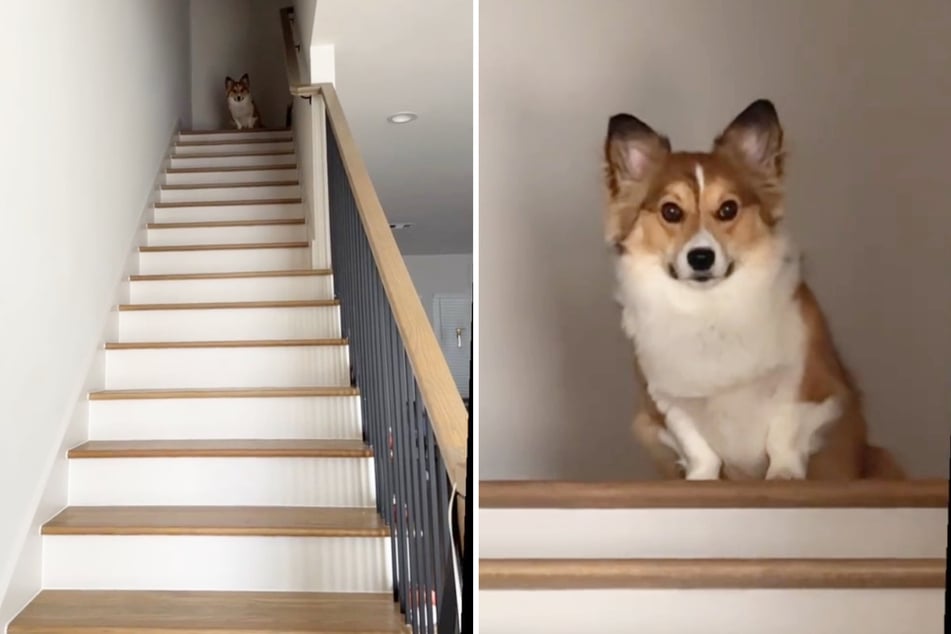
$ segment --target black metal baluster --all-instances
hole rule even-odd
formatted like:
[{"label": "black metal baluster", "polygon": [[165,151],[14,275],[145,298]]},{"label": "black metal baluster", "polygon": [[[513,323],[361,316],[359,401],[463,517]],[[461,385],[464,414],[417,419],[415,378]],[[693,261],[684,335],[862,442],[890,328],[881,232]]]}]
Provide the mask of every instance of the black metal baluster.
[{"label": "black metal baluster", "polygon": [[[340,312],[342,331],[349,341],[353,380],[359,390],[364,439],[374,451],[374,477],[378,510],[391,531],[391,562],[394,592],[414,634],[458,634],[459,626],[455,612],[454,580],[450,567],[453,548],[449,534],[449,497],[447,473],[372,252],[330,122],[327,126],[328,187],[330,211],[331,255],[336,295],[341,302]],[[439,605],[433,606],[434,595]]]},{"label": "black metal baluster", "polygon": [[417,544],[420,552],[421,568],[420,578],[423,588],[425,603],[425,622],[427,634],[432,634],[434,626],[430,602],[431,598],[432,571],[433,566],[430,548],[429,522],[427,517],[428,509],[428,501],[423,494],[425,490],[424,426],[427,419],[418,386],[414,380],[414,388],[417,405],[413,422],[414,444],[416,458],[414,466],[416,473],[413,490],[414,500],[414,510],[418,529]]},{"label": "black metal baluster", "polygon": [[445,559],[443,546],[444,542],[449,542],[443,536],[439,514],[439,504],[437,486],[437,480],[440,475],[436,471],[435,448],[435,440],[432,428],[428,423],[425,427],[425,439],[428,477],[425,484],[429,499],[427,514],[430,533],[430,549],[432,556],[433,573],[432,586],[432,594],[436,601],[441,593],[444,580],[443,567],[441,563]]},{"label": "black metal baluster", "polygon": [[[461,609],[461,622],[459,626],[462,632],[474,632],[473,618],[474,588],[473,582],[474,570],[473,535],[473,525],[474,501],[465,498],[464,529],[464,538],[462,542],[462,552],[465,556],[460,582],[460,593],[463,598]],[[472,483],[474,478],[473,471],[473,462],[474,416],[476,401],[476,396],[474,388],[474,305],[470,304],[470,326],[469,375],[467,413],[467,448],[466,483]],[[467,490],[471,490],[471,484],[467,484]]]},{"label": "black metal baluster", "polygon": [[415,529],[412,516],[409,512],[410,500],[410,465],[412,461],[412,448],[409,435],[409,421],[413,405],[408,375],[409,361],[400,343],[400,362],[397,366],[397,377],[403,396],[403,405],[400,409],[400,415],[396,422],[396,438],[403,450],[400,460],[400,498],[399,509],[400,519],[405,523],[406,529],[399,547],[404,551],[408,573],[405,588],[406,593],[410,596],[410,611],[407,615],[415,633],[419,633],[419,622],[418,599],[416,592],[416,578],[418,565],[416,561],[412,540]]},{"label": "black metal baluster", "polygon": [[458,632],[458,624],[452,623],[444,623],[446,619],[456,620],[455,613],[456,598],[454,590],[455,584],[453,569],[454,541],[450,536],[450,524],[455,519],[449,517],[451,505],[446,466],[437,445],[434,449],[437,467],[437,497],[440,528],[440,534],[446,537],[447,547],[443,549],[442,555],[444,559],[439,564],[444,570],[444,581],[439,599],[438,613],[441,619],[440,624],[440,634],[448,634]]},{"label": "black metal baluster", "polygon": [[414,475],[412,491],[412,511],[417,528],[416,541],[417,554],[419,561],[419,591],[422,604],[424,631],[428,634],[434,633],[435,624],[431,606],[432,560],[430,550],[429,525],[427,519],[427,501],[423,494],[425,487],[425,465],[423,436],[421,432],[421,426],[425,416],[425,409],[418,385],[414,379],[413,384],[416,406],[411,424],[414,452]]},{"label": "black metal baluster", "polygon": [[[375,346],[378,358],[376,364],[379,376],[380,412],[380,428],[383,434],[388,461],[389,442],[391,431],[392,419],[397,408],[395,392],[395,385],[390,368],[392,364],[392,357],[390,341],[391,330],[389,326],[391,322],[389,307],[380,280],[375,276],[372,293],[375,300],[375,318],[374,328],[376,333]],[[389,493],[385,502],[386,511],[392,518],[393,508],[393,500]],[[391,539],[391,555],[395,553],[392,545],[393,539]],[[387,523],[391,524],[393,520],[389,519]]]}]

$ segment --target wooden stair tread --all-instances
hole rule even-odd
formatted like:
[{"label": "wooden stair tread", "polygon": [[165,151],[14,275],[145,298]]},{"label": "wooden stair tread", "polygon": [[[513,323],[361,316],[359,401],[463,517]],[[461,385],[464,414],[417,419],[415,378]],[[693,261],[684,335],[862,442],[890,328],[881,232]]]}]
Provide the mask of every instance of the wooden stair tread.
[{"label": "wooden stair tread", "polygon": [[231,188],[256,187],[279,186],[294,186],[300,184],[298,180],[285,180],[281,181],[263,181],[241,182],[200,183],[178,184],[163,184],[160,189],[175,190],[181,190]]},{"label": "wooden stair tread", "polygon": [[295,225],[301,225],[305,224],[305,218],[278,219],[233,220],[227,221],[208,221],[186,222],[169,222],[147,223],[147,229],[172,229],[195,228],[235,227],[254,226]]},{"label": "wooden stair tread", "polygon": [[72,459],[103,458],[191,457],[297,457],[320,458],[359,458],[372,457],[372,449],[361,440],[325,439],[193,439],[189,440],[132,440],[110,441],[87,441],[69,450],[68,457]]},{"label": "wooden stair tread", "polygon": [[259,388],[197,388],[100,390],[89,393],[89,400],[129,400],[162,399],[217,398],[262,398],[355,396],[360,394],[358,388],[352,387],[301,387],[285,388],[261,387]]},{"label": "wooden stair tread", "polygon": [[292,136],[277,137],[262,139],[258,138],[240,139],[224,139],[201,141],[180,141],[176,143],[176,147],[198,147],[218,145],[253,144],[278,143],[286,143],[294,141]]},{"label": "wooden stair tread", "polygon": [[149,304],[123,304],[118,306],[118,310],[123,311],[170,310],[207,309],[267,308],[329,307],[338,305],[339,301],[334,299],[326,300],[286,300],[262,301],[214,302],[171,303]]},{"label": "wooden stair tread", "polygon": [[676,481],[600,482],[529,481],[481,481],[479,491],[479,508],[496,508],[807,508],[940,508],[948,506],[948,479],[928,480],[886,481],[869,480],[837,483],[806,481],[736,481],[698,482]]},{"label": "wooden stair tread", "polygon": [[172,202],[156,202],[153,207],[160,209],[169,208],[201,207],[243,206],[286,204],[298,204],[302,202],[302,198],[298,197],[291,198],[251,199],[212,201]]},{"label": "wooden stair tread", "polygon": [[332,274],[331,269],[291,269],[289,270],[240,272],[208,273],[157,274],[147,275],[130,275],[130,281],[169,281],[215,279],[230,279],[255,278],[309,276],[323,276]]},{"label": "wooden stair tread", "polygon": [[198,341],[174,341],[168,342],[164,341],[146,342],[108,342],[104,345],[106,350],[166,349],[193,348],[232,348],[255,347],[306,347],[329,346],[341,346],[348,345],[348,340],[344,338],[329,338],[327,339],[284,339],[250,340]]},{"label": "wooden stair tread", "polygon": [[177,154],[173,153],[170,158],[176,159],[189,158],[229,158],[235,156],[269,156],[290,155],[294,154],[294,148],[287,150],[239,150],[235,152],[230,152],[226,151],[222,152],[195,153]]},{"label": "wooden stair tread", "polygon": [[214,158],[249,157],[265,156],[288,155],[294,155],[294,149],[281,149],[279,150],[236,151],[232,152],[225,151],[221,152],[195,153],[177,154],[173,153],[170,157],[171,159]]},{"label": "wooden stair tread", "polygon": [[196,535],[338,537],[385,537],[390,533],[374,508],[291,507],[287,506],[260,507],[256,506],[92,506],[88,507],[67,507],[43,526],[42,532],[46,535]]},{"label": "wooden stair tread", "polygon": [[405,631],[401,614],[390,593],[208,592],[43,590],[10,625],[9,634],[196,634],[200,632],[219,634],[393,634]]},{"label": "wooden stair tread", "polygon": [[183,136],[195,136],[221,134],[237,134],[235,135],[262,133],[270,133],[291,132],[292,128],[285,127],[281,128],[257,128],[243,129],[239,130],[235,128],[214,129],[200,130],[182,130],[178,133]]},{"label": "wooden stair tread", "polygon": [[296,163],[285,163],[285,164],[250,166],[228,166],[206,167],[176,168],[168,168],[165,173],[172,174],[197,173],[226,172],[257,171],[297,169]]},{"label": "wooden stair tread", "polygon": [[176,252],[199,251],[238,250],[272,249],[305,248],[309,246],[308,241],[294,241],[289,242],[249,243],[211,244],[180,245],[160,246],[143,246],[139,247],[139,252],[145,253],[156,252]]},{"label": "wooden stair tread", "polygon": [[944,588],[946,561],[941,559],[684,559],[481,559],[479,565],[480,589],[607,589],[611,588],[672,589],[727,588],[738,589],[775,588]]}]

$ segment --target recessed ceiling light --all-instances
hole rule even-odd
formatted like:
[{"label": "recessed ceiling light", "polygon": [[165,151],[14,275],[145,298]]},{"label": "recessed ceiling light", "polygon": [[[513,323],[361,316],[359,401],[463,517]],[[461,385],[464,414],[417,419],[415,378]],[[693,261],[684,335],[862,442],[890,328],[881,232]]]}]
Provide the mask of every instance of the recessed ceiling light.
[{"label": "recessed ceiling light", "polygon": [[405,112],[400,112],[390,115],[387,119],[390,123],[397,124],[402,124],[409,123],[417,119],[418,115],[412,112],[404,111]]},{"label": "recessed ceiling light", "polygon": [[404,229],[412,227],[414,225],[411,223],[392,223],[389,225],[391,229],[396,230]]}]

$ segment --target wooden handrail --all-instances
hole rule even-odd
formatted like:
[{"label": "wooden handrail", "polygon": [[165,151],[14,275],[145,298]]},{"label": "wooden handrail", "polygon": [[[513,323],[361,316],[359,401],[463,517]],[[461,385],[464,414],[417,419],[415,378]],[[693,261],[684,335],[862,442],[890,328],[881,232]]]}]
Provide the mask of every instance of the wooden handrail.
[{"label": "wooden handrail", "polygon": [[285,59],[287,76],[288,76],[288,85],[293,87],[299,85],[301,81],[299,59],[297,53],[297,47],[294,36],[292,23],[294,11],[293,7],[287,7],[280,10]]},{"label": "wooden handrail", "polygon": [[468,430],[468,414],[393,235],[390,225],[353,136],[333,84],[301,84],[299,80],[300,69],[290,21],[294,9],[282,9],[281,16],[290,93],[297,96],[322,98],[326,114],[333,130],[363,228],[413,372],[450,480],[461,496],[466,497],[466,465]]}]

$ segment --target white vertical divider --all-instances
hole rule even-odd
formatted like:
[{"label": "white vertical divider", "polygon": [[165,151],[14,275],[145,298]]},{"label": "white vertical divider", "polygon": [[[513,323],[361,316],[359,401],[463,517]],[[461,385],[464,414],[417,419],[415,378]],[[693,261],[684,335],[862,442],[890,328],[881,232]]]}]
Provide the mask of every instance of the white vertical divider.
[{"label": "white vertical divider", "polygon": [[312,267],[317,268],[331,268],[329,225],[329,197],[327,184],[326,123],[324,103],[319,96],[313,96],[310,102],[297,96],[293,106],[293,123],[295,148],[307,227],[307,236],[311,246]]},{"label": "white vertical divider", "polygon": [[315,228],[315,238],[312,250],[315,266],[321,268],[331,268],[331,245],[330,236],[328,172],[327,157],[327,136],[326,113],[325,105],[322,97],[315,96],[311,105],[311,112],[313,124],[313,164],[315,183],[315,199],[313,224]]}]

